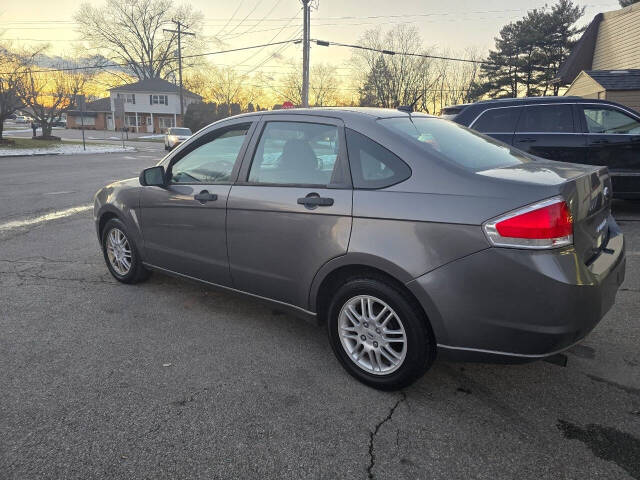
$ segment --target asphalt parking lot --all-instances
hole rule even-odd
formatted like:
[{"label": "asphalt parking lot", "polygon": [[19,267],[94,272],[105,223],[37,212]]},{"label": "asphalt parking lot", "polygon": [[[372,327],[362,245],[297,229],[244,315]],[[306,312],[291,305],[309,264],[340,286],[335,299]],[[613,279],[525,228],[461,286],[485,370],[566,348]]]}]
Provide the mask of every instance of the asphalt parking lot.
[{"label": "asphalt parking lot", "polygon": [[15,158],[0,159],[0,479],[183,478],[267,478],[592,479],[640,479],[640,203],[615,202],[615,214],[627,238],[627,276],[613,309],[583,343],[569,350],[567,367],[541,362],[517,366],[448,363],[440,360],[420,382],[402,392],[384,393],[367,388],[348,376],[334,358],[323,329],[251,299],[154,273],[148,282],[131,287],[114,281],[105,267],[88,208],[68,209],[90,205],[95,190],[113,180],[137,175],[142,168],[153,165],[162,155],[161,143],[135,153]]}]

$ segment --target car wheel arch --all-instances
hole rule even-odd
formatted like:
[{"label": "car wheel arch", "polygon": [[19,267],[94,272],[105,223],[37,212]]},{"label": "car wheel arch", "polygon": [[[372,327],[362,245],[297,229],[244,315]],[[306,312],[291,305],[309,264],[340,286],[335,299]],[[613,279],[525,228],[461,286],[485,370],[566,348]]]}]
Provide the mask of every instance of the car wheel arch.
[{"label": "car wheel arch", "polygon": [[326,315],[332,292],[350,278],[360,276],[382,280],[392,285],[403,292],[423,315],[435,337],[435,332],[431,322],[431,312],[427,312],[414,293],[406,284],[412,280],[408,273],[393,265],[389,268],[386,261],[376,263],[363,261],[361,256],[358,262],[345,261],[345,257],[328,262],[316,275],[310,293],[309,306],[317,315],[318,322],[323,323],[327,320]]},{"label": "car wheel arch", "polygon": [[110,210],[105,210],[107,211],[102,212],[99,217],[98,232],[99,238],[102,239],[102,235],[105,227],[108,221],[114,218],[119,218],[122,222],[122,218],[116,213]]}]

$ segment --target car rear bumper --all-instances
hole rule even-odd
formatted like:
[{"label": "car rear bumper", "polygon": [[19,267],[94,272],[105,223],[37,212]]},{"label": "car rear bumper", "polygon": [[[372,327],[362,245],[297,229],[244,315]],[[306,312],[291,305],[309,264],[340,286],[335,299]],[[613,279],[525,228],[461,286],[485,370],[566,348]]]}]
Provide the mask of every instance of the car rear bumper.
[{"label": "car rear bumper", "polygon": [[597,324],[613,305],[617,291],[625,276],[624,239],[615,222],[611,222],[610,238],[605,249],[589,265],[585,265],[573,248],[545,251],[532,251],[504,248],[490,248],[465,257],[415,279],[407,285],[421,302],[431,321],[438,344],[439,355],[455,360],[472,361],[524,362],[546,357],[566,349],[583,339]]}]

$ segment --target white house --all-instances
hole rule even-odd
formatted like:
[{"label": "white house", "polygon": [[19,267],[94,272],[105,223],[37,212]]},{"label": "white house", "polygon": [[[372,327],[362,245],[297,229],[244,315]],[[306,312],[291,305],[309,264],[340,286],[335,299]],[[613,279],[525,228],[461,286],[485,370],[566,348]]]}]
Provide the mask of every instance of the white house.
[{"label": "white house", "polygon": [[[111,114],[107,114],[106,125],[108,130],[120,129],[122,127],[120,119],[115,118],[115,98],[123,98],[125,114],[124,126],[137,132],[160,133],[170,126],[183,126],[183,119],[180,112],[179,87],[170,82],[159,78],[140,80],[135,83],[124,85],[110,89]],[[200,96],[183,88],[183,100],[185,113],[189,104],[203,101]]]}]

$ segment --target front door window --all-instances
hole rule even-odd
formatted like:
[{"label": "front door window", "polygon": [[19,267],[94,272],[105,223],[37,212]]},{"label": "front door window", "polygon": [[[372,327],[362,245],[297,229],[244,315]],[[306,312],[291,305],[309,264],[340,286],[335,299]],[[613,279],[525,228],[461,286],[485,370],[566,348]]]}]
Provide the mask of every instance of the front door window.
[{"label": "front door window", "polygon": [[235,162],[245,140],[250,124],[236,126],[223,132],[212,140],[197,147],[186,154],[171,167],[171,182],[177,184],[186,184],[201,183],[205,184],[229,182]]}]

